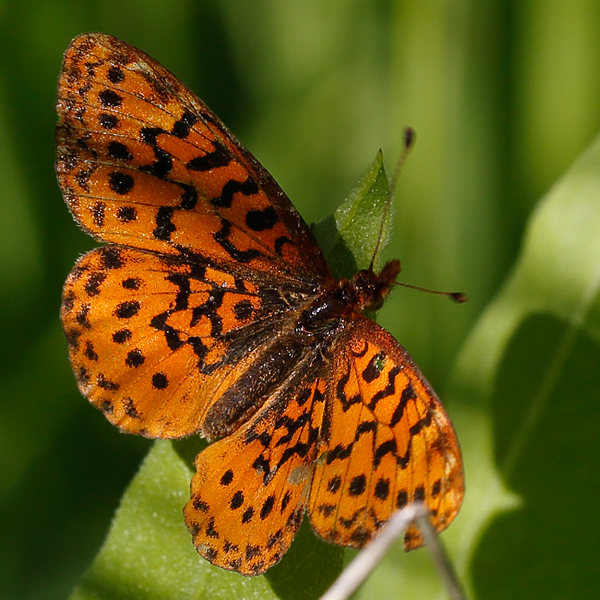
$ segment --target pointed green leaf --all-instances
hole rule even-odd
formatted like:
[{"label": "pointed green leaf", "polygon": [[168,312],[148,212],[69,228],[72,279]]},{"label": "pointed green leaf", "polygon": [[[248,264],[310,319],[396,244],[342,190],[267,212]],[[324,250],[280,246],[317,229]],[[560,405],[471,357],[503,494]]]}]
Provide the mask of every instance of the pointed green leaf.
[{"label": "pointed green leaf", "polygon": [[389,202],[389,183],[383,162],[383,154],[380,150],[369,169],[351,192],[346,200],[330,215],[315,225],[313,231],[324,253],[334,277],[351,277],[360,269],[368,268],[372,259],[376,270],[379,265],[381,252],[388,240],[392,214],[391,206]]}]

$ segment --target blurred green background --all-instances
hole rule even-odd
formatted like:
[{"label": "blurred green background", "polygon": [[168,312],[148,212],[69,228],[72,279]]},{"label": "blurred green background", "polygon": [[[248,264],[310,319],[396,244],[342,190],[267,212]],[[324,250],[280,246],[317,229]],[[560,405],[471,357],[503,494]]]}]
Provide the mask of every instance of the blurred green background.
[{"label": "blurred green background", "polygon": [[[56,83],[64,50],[73,36],[90,30],[111,33],[140,48],[164,64],[199,95],[273,174],[310,224],[333,211],[383,147],[390,172],[400,152],[403,126],[410,124],[418,139],[398,185],[393,238],[385,253],[402,259],[404,281],[437,289],[466,291],[471,301],[462,306],[404,289],[396,291],[379,318],[410,352],[443,400],[451,386],[454,363],[474,324],[500,288],[518,256],[528,220],[540,198],[596,136],[600,122],[600,3],[592,0],[522,2],[481,1],[305,0],[103,1],[35,0],[0,4],[0,597],[12,600],[65,598],[97,553],[123,491],[151,442],[119,434],[77,393],[58,319],[61,287],[76,258],[95,244],[74,225],[57,187],[53,168]],[[596,508],[600,487],[593,461],[598,454],[598,423],[597,328],[568,355],[573,364],[553,412],[547,403],[543,427],[557,439],[554,450],[531,451],[518,481],[507,477],[502,484],[543,508],[515,523],[504,514],[486,531],[478,520],[457,565],[475,598],[528,597],[542,589],[545,598],[593,597],[600,587],[600,555],[591,542],[600,532]],[[509,440],[536,389],[530,375],[553,358],[543,358],[571,321],[537,317],[523,326],[496,363],[503,383],[484,399],[476,393],[468,400],[456,383],[447,405],[464,445],[468,490],[472,498],[483,498],[474,429],[488,442],[490,480]],[[427,597],[440,591],[424,551],[415,559],[396,552],[368,584],[381,597]],[[447,534],[451,547],[458,547],[470,513],[465,510]],[[573,285],[550,268],[539,276],[557,286]],[[581,469],[563,481],[560,477],[575,463]],[[539,539],[523,532],[532,519]],[[499,490],[497,506],[508,503],[509,495]],[[554,486],[530,487],[540,479]],[[538,343],[539,359],[529,346]],[[570,492],[580,504],[570,504]]]}]

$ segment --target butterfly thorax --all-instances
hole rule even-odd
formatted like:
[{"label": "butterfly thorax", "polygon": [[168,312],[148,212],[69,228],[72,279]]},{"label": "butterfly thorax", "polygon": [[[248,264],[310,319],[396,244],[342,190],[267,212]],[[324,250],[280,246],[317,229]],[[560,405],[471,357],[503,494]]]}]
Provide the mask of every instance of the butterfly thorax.
[{"label": "butterfly thorax", "polygon": [[296,332],[317,336],[324,339],[339,332],[346,324],[364,311],[375,311],[381,308],[384,300],[400,271],[400,263],[397,259],[385,264],[379,275],[371,269],[365,269],[356,273],[352,279],[342,278],[323,290],[305,310],[301,313],[297,323]]}]

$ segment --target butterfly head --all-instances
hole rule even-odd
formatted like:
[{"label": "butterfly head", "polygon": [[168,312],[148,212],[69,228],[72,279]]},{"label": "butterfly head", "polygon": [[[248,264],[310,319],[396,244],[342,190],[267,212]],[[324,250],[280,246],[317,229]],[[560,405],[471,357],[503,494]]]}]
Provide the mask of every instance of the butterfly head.
[{"label": "butterfly head", "polygon": [[397,258],[385,264],[378,275],[370,268],[359,271],[353,278],[351,283],[359,298],[359,303],[363,310],[374,312],[381,308],[385,299],[401,270],[400,262]]}]

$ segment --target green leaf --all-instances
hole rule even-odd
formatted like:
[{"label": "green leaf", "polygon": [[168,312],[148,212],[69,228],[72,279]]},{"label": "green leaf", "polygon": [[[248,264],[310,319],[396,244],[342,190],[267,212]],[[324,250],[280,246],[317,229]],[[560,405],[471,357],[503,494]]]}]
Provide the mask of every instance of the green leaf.
[{"label": "green leaf", "polygon": [[157,441],[154,445],[125,494],[115,516],[107,539],[94,563],[72,595],[70,600],[133,600],[161,598],[179,599],[200,598],[259,598],[268,600],[276,597],[264,577],[245,578],[212,566],[198,555],[191,542],[191,538],[183,519],[182,509],[189,497],[189,483],[193,472],[174,450],[171,441]]},{"label": "green leaf", "polygon": [[180,600],[214,598],[307,600],[320,597],[341,570],[343,550],[318,541],[305,521],[285,559],[262,576],[246,577],[213,566],[197,554],[184,521],[182,509],[189,498],[189,486],[193,472],[186,457],[199,450],[198,437],[180,442],[156,441],[123,497],[103,546],[93,564],[71,596],[71,600],[131,600],[165,598]]},{"label": "green leaf", "polygon": [[477,598],[594,597],[600,587],[600,572],[589,558],[596,555],[600,526],[593,492],[600,484],[597,457],[600,453],[600,438],[597,425],[600,420],[600,301],[600,136],[538,205],[527,227],[523,248],[515,266],[500,293],[483,314],[466,343],[456,365],[452,397],[461,401],[453,414],[465,456],[468,493],[462,513],[448,535],[463,573],[472,564],[472,588]]},{"label": "green leaf", "polygon": [[392,220],[392,206],[388,204],[389,196],[389,183],[383,162],[383,154],[380,150],[369,169],[350,193],[347,199],[329,216],[313,226],[313,231],[330,267],[333,276],[337,278],[350,278],[360,269],[368,268],[373,258],[374,269],[378,269],[381,252],[388,240],[390,227]]}]

